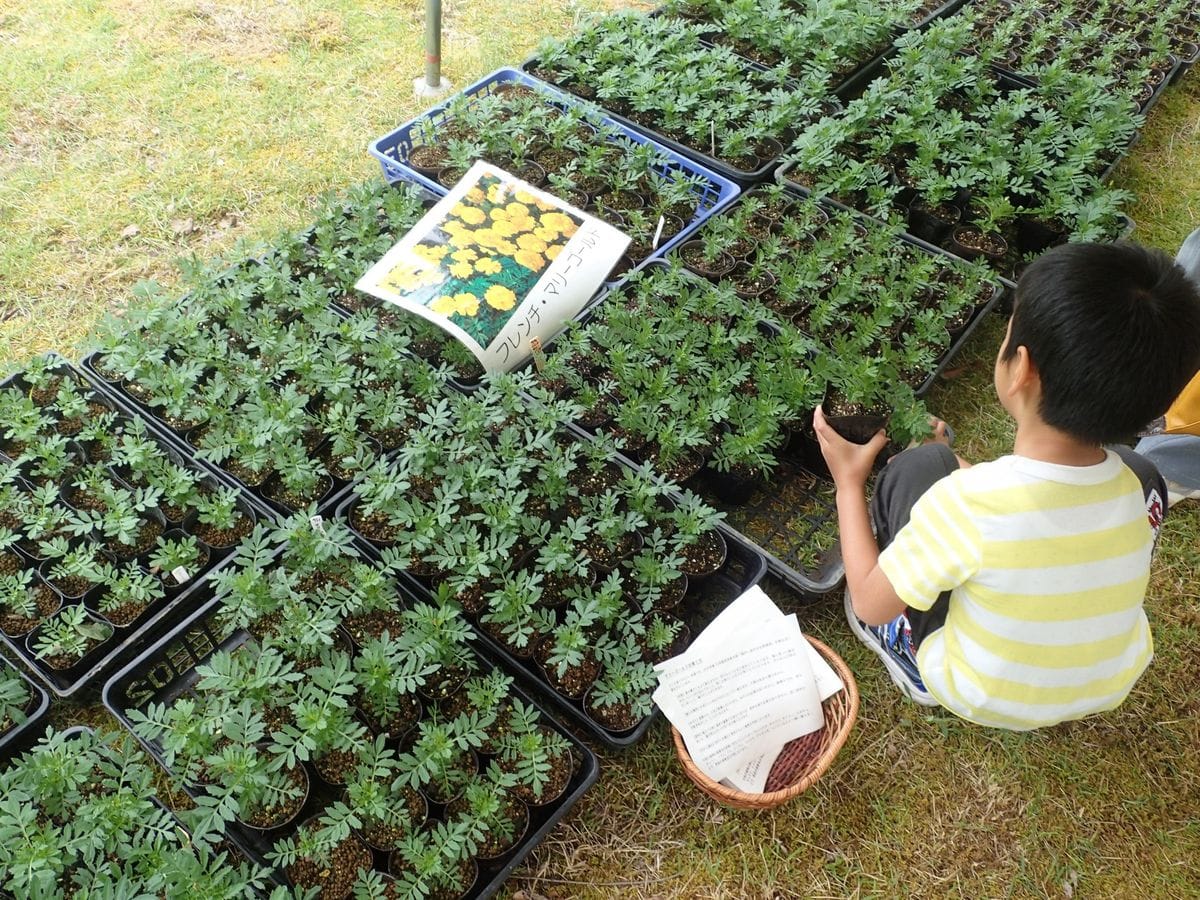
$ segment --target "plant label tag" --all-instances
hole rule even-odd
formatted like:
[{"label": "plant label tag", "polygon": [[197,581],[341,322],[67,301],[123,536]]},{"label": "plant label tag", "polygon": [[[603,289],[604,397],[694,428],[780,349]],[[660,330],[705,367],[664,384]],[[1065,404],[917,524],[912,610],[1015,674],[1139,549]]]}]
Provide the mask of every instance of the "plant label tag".
[{"label": "plant label tag", "polygon": [[715,121],[710,121],[710,136],[711,156],[716,157],[715,146]]},{"label": "plant label tag", "polygon": [[657,251],[665,225],[665,216],[660,215],[657,226],[652,243],[652,249]]},{"label": "plant label tag", "polygon": [[182,566],[179,566],[172,570],[171,575],[175,579],[177,584],[183,584],[188,581],[191,577],[186,568]]},{"label": "plant label tag", "polygon": [[326,533],[323,521],[323,517],[320,515],[313,515],[309,520],[311,527],[316,531],[325,536]]},{"label": "plant label tag", "polygon": [[546,364],[545,355],[543,351],[540,339],[536,337],[529,339],[529,345],[533,361],[536,369],[539,373],[542,372]]}]

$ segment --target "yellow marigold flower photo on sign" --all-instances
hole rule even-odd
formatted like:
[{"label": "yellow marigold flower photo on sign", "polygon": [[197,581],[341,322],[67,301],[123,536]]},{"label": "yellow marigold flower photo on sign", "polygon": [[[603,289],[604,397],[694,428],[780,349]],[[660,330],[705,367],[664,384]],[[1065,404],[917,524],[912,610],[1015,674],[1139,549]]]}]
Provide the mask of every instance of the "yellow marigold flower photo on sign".
[{"label": "yellow marigold flower photo on sign", "polygon": [[539,272],[545,265],[545,258],[539,253],[528,250],[518,250],[513,256],[517,263],[535,272]]},{"label": "yellow marigold flower photo on sign", "polygon": [[546,228],[551,229],[561,235],[570,236],[574,234],[577,229],[578,225],[572,218],[561,212],[548,212],[541,216],[541,225]]},{"label": "yellow marigold flower photo on sign", "polygon": [[485,300],[488,305],[494,309],[504,311],[513,309],[516,304],[517,299],[515,293],[509,288],[499,284],[495,284],[488,288],[485,294]]},{"label": "yellow marigold flower photo on sign", "polygon": [[508,186],[497,176],[485,171],[477,183],[461,193],[446,215],[413,240],[412,252],[429,265],[425,268],[410,261],[388,272],[380,284],[448,320],[485,348],[501,333],[548,266],[578,229],[581,222],[541,200],[527,188]]},{"label": "yellow marigold flower photo on sign", "polygon": [[476,316],[479,310],[479,300],[477,296],[470,292],[460,292],[454,296],[455,312],[460,315],[472,317]]},{"label": "yellow marigold flower photo on sign", "polygon": [[470,206],[465,208],[462,212],[458,214],[463,221],[470,225],[479,225],[486,221],[486,215],[482,210],[474,206]]},{"label": "yellow marigold flower photo on sign", "polygon": [[519,236],[516,240],[517,246],[522,249],[538,253],[544,252],[547,248],[547,242],[530,233],[526,233]]}]

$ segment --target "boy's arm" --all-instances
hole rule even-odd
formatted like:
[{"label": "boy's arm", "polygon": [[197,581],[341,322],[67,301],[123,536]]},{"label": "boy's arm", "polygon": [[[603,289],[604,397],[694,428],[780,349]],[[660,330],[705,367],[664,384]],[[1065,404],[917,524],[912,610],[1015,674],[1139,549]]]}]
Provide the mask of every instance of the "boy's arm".
[{"label": "boy's arm", "polygon": [[906,605],[897,594],[889,580],[878,564],[879,549],[871,527],[865,492],[865,485],[875,459],[887,442],[886,433],[881,430],[865,445],[854,444],[841,438],[825,421],[822,410],[818,407],[814,414],[814,429],[836,488],[836,502],[843,557],[848,587],[856,614],[866,625],[880,625],[890,621],[905,611]]}]

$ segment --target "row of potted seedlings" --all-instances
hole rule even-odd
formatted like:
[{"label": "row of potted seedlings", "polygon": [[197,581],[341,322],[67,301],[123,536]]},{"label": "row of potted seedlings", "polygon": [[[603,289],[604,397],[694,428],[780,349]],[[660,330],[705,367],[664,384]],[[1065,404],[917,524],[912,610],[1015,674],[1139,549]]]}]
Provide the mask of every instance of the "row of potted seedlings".
[{"label": "row of potted seedlings", "polygon": [[931,11],[931,4],[922,0],[890,0],[869,4],[856,0],[817,3],[810,0],[669,0],[658,13],[677,17],[699,25],[704,43],[726,47],[761,67],[787,66],[791,77],[798,80],[814,68],[828,69],[832,86],[845,82],[863,65],[887,50],[897,31],[919,25]]},{"label": "row of potted seedlings", "polygon": [[773,167],[794,135],[833,106],[828,98],[832,72],[848,62],[836,58],[818,59],[798,75],[786,58],[769,67],[753,64],[727,47],[705,43],[708,27],[669,15],[646,17],[630,12],[595,19],[570,38],[544,40],[525,70],[582,98],[597,101],[603,108],[667,144],[680,149],[738,180],[754,180]]},{"label": "row of potted seedlings", "polygon": [[[526,376],[491,377],[475,395],[450,397],[434,415],[425,416],[405,447],[368,470],[340,511],[358,534],[438,598],[455,601],[486,638],[522,670],[553,689],[573,716],[609,743],[627,743],[639,737],[653,712],[651,694],[656,682],[652,666],[686,646],[690,632],[682,618],[693,611],[707,581],[723,570],[731,551],[717,525],[720,515],[693,495],[668,498],[668,488],[646,474],[615,463],[610,446],[574,438],[563,426],[582,412],[575,402],[556,401]],[[537,402],[527,407],[524,392],[533,391]]]},{"label": "row of potted seedlings", "polygon": [[1200,58],[1200,11],[1191,0],[1033,0],[1032,5],[1048,15],[1065,8],[1075,22],[1098,21],[1110,34],[1129,33],[1141,44],[1158,49],[1165,45],[1180,60],[1190,64]]},{"label": "row of potted seedlings", "polygon": [[1151,43],[1141,44],[1142,30],[1123,27],[1113,21],[1088,17],[1080,21],[1081,11],[1072,0],[1055,4],[1055,9],[1043,11],[1034,5],[1018,5],[1006,0],[986,0],[959,14],[969,19],[977,39],[969,48],[1002,72],[1026,81],[1038,82],[1043,71],[1067,69],[1111,80],[1113,92],[1129,97],[1143,112],[1168,80],[1179,59],[1172,52],[1173,42],[1164,28],[1143,33]]},{"label": "row of potted seedlings", "polygon": [[998,287],[983,264],[962,261],[901,239],[899,227],[865,220],[777,185],[759,187],[699,230],[696,241],[683,245],[675,255],[691,272],[730,287],[753,314],[766,316],[773,329],[790,338],[812,338],[842,366],[857,356],[874,359],[913,390],[921,393],[957,338],[996,295]]},{"label": "row of potted seedlings", "polygon": [[10,755],[38,725],[42,714],[48,705],[48,697],[6,659],[0,659],[0,751]]},{"label": "row of potted seedlings", "polygon": [[463,897],[483,891],[538,828],[559,818],[596,773],[594,759],[512,688],[512,678],[484,663],[469,644],[473,631],[452,601],[415,602],[392,577],[403,566],[371,564],[361,556],[343,522],[312,517],[310,509],[270,530],[261,525],[241,544],[232,563],[210,577],[211,600],[181,630],[203,624],[226,636],[215,652],[148,703],[121,708],[122,679],[138,676],[172,653],[170,638],[112,682],[105,697],[171,773],[184,781],[197,809],[182,815],[200,846],[217,840],[229,829],[295,886],[331,900],[351,895],[387,897]]},{"label": "row of potted seedlings", "polygon": [[[814,472],[824,471],[811,431],[812,410],[822,403],[832,425],[852,440],[864,441],[884,424],[900,446],[924,432],[927,415],[914,395],[948,354],[953,339],[993,302],[998,292],[978,267],[933,254],[899,240],[894,229],[862,227],[850,214],[834,212],[831,218],[813,201],[772,187],[752,193],[702,229],[699,253],[721,247],[728,267],[739,252],[742,275],[715,284],[677,268],[655,267],[640,273],[556,341],[537,375],[545,391],[579,405],[578,425],[613,442],[624,453],[668,479],[691,486],[727,510],[732,524],[799,575],[796,583],[804,590],[828,582],[836,534],[830,499]],[[693,270],[717,281],[722,276],[703,256],[691,263]],[[779,507],[780,493],[788,493],[790,508]]]},{"label": "row of potted seedlings", "polygon": [[[175,818],[154,796],[156,773],[129,738],[112,733],[100,736],[82,728],[60,732],[50,731],[35,748],[10,763],[0,775],[0,896],[13,898],[96,897],[262,897],[270,886],[267,872],[224,849],[215,850],[193,843]],[[287,894],[282,888],[271,894],[272,900],[286,900]]]},{"label": "row of potted seedlings", "polygon": [[52,355],[34,360],[0,389],[0,602],[0,626],[4,639],[60,695],[82,687],[89,667],[105,661],[179,595],[193,579],[222,558],[253,525],[254,515],[235,489],[219,483],[161,443],[137,420],[119,413],[64,361]]},{"label": "row of potted seedlings", "polygon": [[594,215],[627,233],[634,243],[610,276],[614,280],[645,260],[706,216],[732,190],[726,190],[708,174],[672,157],[653,144],[633,140],[603,118],[592,104],[566,104],[520,81],[519,72],[500,72],[483,86],[457,95],[443,107],[420,119],[407,133],[411,145],[402,161],[410,169],[446,188],[452,187],[475,160],[484,159]]},{"label": "row of potted seedlings", "polygon": [[1121,230],[1120,208],[1128,193],[1105,187],[1101,180],[1135,137],[1140,118],[1132,115],[1128,100],[1109,91],[1105,78],[1066,70],[1044,71],[1037,86],[1006,85],[980,57],[960,53],[974,39],[967,19],[950,19],[911,39],[899,39],[888,77],[875,81],[838,116],[829,116],[804,131],[795,143],[780,176],[802,188],[877,217],[904,222],[913,234],[967,259],[984,259],[1000,274],[1013,277],[1022,260],[1070,237],[1080,240],[1108,240]]},{"label": "row of potted seedlings", "polygon": [[350,314],[340,306],[355,305],[352,283],[424,213],[429,199],[413,189],[374,188],[361,191],[357,202],[335,205],[307,234],[284,237],[266,256],[226,270],[196,267],[190,274],[190,292],[179,303],[167,303],[158,291],[143,289],[124,317],[111,319],[96,351],[85,363],[117,398],[139,410],[184,448],[237,480],[267,507],[286,512],[329,500],[374,459],[404,442],[406,421],[443,390],[453,371],[447,365],[429,366],[418,357],[436,354],[451,341],[427,341],[414,316],[397,317],[375,306]]}]

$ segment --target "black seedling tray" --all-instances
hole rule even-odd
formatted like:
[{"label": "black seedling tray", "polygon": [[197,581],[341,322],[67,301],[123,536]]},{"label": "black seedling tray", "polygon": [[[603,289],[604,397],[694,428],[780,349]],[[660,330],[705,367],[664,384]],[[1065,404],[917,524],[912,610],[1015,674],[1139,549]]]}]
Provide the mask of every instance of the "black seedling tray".
[{"label": "black seedling tray", "polygon": [[[734,530],[719,526],[727,547],[727,561],[717,573],[689,586],[687,594],[672,612],[685,622],[693,639],[722,608],[764,578],[768,562],[758,549]],[[481,628],[474,626],[479,641],[495,656],[503,662],[506,671],[518,675],[528,683],[574,726],[609,747],[620,749],[638,743],[645,735],[658,712],[657,708],[634,727],[624,731],[611,731],[593,720],[587,713],[582,701],[571,700],[558,693],[547,682],[535,659],[519,659]],[[402,576],[414,592],[429,597],[429,587],[405,572]],[[357,539],[361,552],[373,560],[379,560],[378,552],[370,542],[359,535]],[[333,513],[350,527],[349,514],[354,498],[350,497]],[[633,467],[634,463],[616,454],[621,464]],[[590,439],[586,432],[570,428],[584,440]]]},{"label": "black seedling tray", "polygon": [[[91,651],[76,666],[58,671],[35,656],[27,645],[25,637],[12,638],[0,631],[0,638],[57,697],[68,697],[93,686],[95,681],[112,670],[123,660],[173,624],[182,609],[187,608],[189,596],[205,574],[218,567],[232,556],[233,548],[210,548],[208,563],[192,575],[191,583],[173,597],[166,597],[153,604],[130,626],[117,627],[107,641]],[[169,452],[180,458],[183,465],[193,467],[210,485],[228,489],[238,487],[226,476],[198,463],[186,449],[181,448],[146,422],[148,432]],[[136,419],[144,418],[118,402],[102,386],[103,379],[86,370],[81,371],[64,359],[60,364],[85,386],[115,407],[120,414]],[[242,494],[240,510],[254,520],[263,513]],[[63,598],[62,607],[83,604],[92,594],[94,589],[77,598]],[[40,568],[40,564],[17,546],[13,551],[24,559],[28,568]],[[7,387],[19,374],[0,381],[0,389]]]},{"label": "black seedling tray", "polygon": [[[808,597],[823,595],[835,589],[842,581],[845,571],[840,549],[833,484],[826,478],[815,474],[790,452],[782,454],[769,482],[756,487],[748,501],[739,505],[724,504],[712,486],[712,475],[704,470],[690,487],[712,505],[726,513],[726,522],[766,558],[771,572],[793,589]],[[825,547],[814,549],[813,544],[817,536],[832,534]]]},{"label": "black seedling tray", "polygon": [[[156,416],[153,410],[104,378],[94,367],[96,353],[91,353],[80,362],[80,367],[101,393],[124,413],[142,419],[154,436],[190,461],[194,465],[223,483],[237,488],[248,504],[252,506],[257,514],[273,519],[289,515],[297,511],[269,497],[259,488],[249,486],[216,464],[196,457],[196,450],[183,435],[172,429]],[[318,512],[325,513],[333,509],[347,492],[352,482],[343,481],[330,474],[333,484],[317,505]]]},{"label": "black seedling tray", "polygon": [[33,699],[31,703],[32,710],[28,712],[26,721],[9,729],[0,735],[0,765],[1,767],[34,744],[43,735],[50,702],[49,694],[4,656],[0,655],[0,666],[12,669],[27,685]]},{"label": "black seedling tray", "polygon": [[[542,81],[540,76],[534,75],[532,70],[539,68],[537,55],[524,60],[520,68],[525,76],[547,86],[552,90],[563,93],[581,103],[591,103],[603,110],[604,115],[620,125],[667,149],[673,154],[685,160],[694,161],[739,187],[743,187],[769,180],[780,163],[780,157],[775,157],[753,170],[738,169],[710,155],[669,138],[663,134],[614,111],[595,100],[588,100],[574,93],[567,87],[554,82]],[[738,56],[749,74],[766,71],[763,67],[743,57]],[[664,250],[669,249],[672,244],[686,239],[689,228],[674,237],[664,245]],[[831,93],[825,100],[832,108],[831,112],[840,110],[840,105]],[[785,135],[779,140],[786,154],[788,141]],[[700,42],[703,46],[711,48],[712,45]]]},{"label": "black seedling tray", "polygon": [[[103,694],[104,706],[133,734],[128,712],[133,709],[144,710],[149,703],[171,703],[191,692],[199,677],[195,670],[219,649],[231,650],[253,639],[245,630],[221,631],[215,618],[223,599],[214,596],[170,632],[125,667],[106,684]],[[510,690],[513,697],[538,708],[544,723],[570,742],[575,768],[563,796],[554,804],[528,807],[529,823],[524,839],[497,862],[479,861],[480,875],[476,882],[477,890],[467,896],[480,900],[493,896],[511,874],[599,778],[599,762],[590,749],[579,741],[539,703],[514,685]],[[227,840],[256,864],[271,868],[264,855],[272,849],[273,842],[235,822],[226,827]],[[310,774],[310,795],[293,822],[300,824],[331,798],[315,774]],[[148,753],[169,773],[157,746],[135,736]],[[497,667],[486,654],[475,648],[484,673]],[[407,601],[417,598],[399,585]],[[441,806],[429,800],[430,811]],[[279,873],[274,874],[277,882],[286,883]],[[287,833],[294,833],[296,826],[292,824]]]}]

